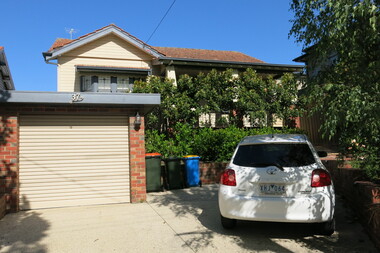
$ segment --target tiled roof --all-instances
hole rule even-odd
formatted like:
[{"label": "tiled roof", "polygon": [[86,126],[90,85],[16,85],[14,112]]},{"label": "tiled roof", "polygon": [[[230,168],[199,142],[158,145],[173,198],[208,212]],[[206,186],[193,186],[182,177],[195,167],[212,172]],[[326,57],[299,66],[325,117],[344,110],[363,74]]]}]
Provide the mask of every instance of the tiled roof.
[{"label": "tiled roof", "polygon": [[6,90],[13,90],[15,89],[13,80],[9,67],[3,46],[0,46],[0,80],[1,78],[3,82]]},{"label": "tiled roof", "polygon": [[210,60],[232,62],[237,62],[260,63],[265,63],[258,59],[239,52],[231,51],[212,50],[198,49],[179,48],[167,47],[152,47],[148,45],[144,42],[128,33],[122,29],[113,24],[109,25],[104,27],[82,36],[74,40],[59,38],[55,41],[49,50],[50,52],[61,47],[69,44],[73,42],[81,39],[105,29],[109,27],[113,27],[121,31],[134,39],[147,46],[156,50],[163,55],[167,57],[174,58],[194,59],[203,60]]},{"label": "tiled roof", "polygon": [[74,40],[62,38],[57,38],[55,42],[53,44],[49,50],[49,52],[55,49],[63,46],[67,44],[68,44]]},{"label": "tiled roof", "polygon": [[50,53],[53,50],[63,46],[71,43],[72,42],[76,41],[103,30],[109,27],[113,27],[121,31],[131,37],[137,41],[146,45],[148,46],[150,45],[148,45],[136,37],[130,34],[119,27],[113,24],[111,24],[96,30],[92,32],[79,37],[78,38],[73,40],[61,38],[56,39],[56,40],[53,44],[49,50]]},{"label": "tiled roof", "polygon": [[228,62],[239,62],[260,63],[265,63],[258,59],[239,52],[231,51],[210,50],[200,49],[177,48],[167,47],[152,47],[159,52],[167,57],[174,58],[198,59],[203,60],[227,61]]}]

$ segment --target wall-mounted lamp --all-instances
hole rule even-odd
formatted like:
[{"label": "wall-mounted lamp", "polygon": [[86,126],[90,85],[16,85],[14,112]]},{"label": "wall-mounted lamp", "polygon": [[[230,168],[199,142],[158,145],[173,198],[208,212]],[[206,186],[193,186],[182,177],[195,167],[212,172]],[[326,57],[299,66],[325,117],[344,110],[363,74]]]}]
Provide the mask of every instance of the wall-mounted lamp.
[{"label": "wall-mounted lamp", "polygon": [[140,117],[139,112],[137,112],[135,118],[134,124],[135,128],[139,128],[141,124],[141,115]]}]

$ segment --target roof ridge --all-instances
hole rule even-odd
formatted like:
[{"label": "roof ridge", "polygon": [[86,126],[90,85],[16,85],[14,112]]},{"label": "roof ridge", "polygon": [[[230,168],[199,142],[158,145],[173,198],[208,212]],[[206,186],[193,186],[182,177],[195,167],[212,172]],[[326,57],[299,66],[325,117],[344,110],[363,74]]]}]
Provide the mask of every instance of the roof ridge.
[{"label": "roof ridge", "polygon": [[238,51],[232,50],[225,50],[209,49],[193,48],[177,47],[166,47],[156,46],[152,46],[150,47],[157,48],[164,48],[181,49],[198,50],[214,51],[223,52],[223,51],[226,52],[234,52],[244,54],[244,53]]},{"label": "roof ridge", "polygon": [[[123,29],[116,25],[112,23],[111,24],[95,30],[95,31],[85,34],[75,39],[73,39],[57,38],[49,50],[49,52],[53,50],[61,47],[66,46],[66,45],[82,39],[87,37],[91,35],[106,29],[110,27],[113,27],[117,29],[121,32],[131,37],[135,40],[147,46],[152,48],[153,47],[149,45],[143,41],[138,38],[127,32]],[[56,45],[56,43],[58,39],[68,40],[64,43],[61,45]]]},{"label": "roof ridge", "polygon": [[197,59],[210,60],[238,62],[243,62],[266,63],[261,60],[244,53],[236,51],[226,50],[204,49],[189,48],[177,47],[167,47],[151,46],[112,23],[108,25],[98,29],[94,31],[83,35],[75,39],[71,40],[72,39],[59,38],[55,41],[49,50],[49,52],[56,50],[69,45],[74,42],[84,40],[90,36],[110,28],[116,29],[118,32],[136,42],[132,42],[134,43],[140,44],[147,52],[154,51],[160,55],[165,56],[171,58],[178,58]]},{"label": "roof ridge", "polygon": [[[226,50],[204,49],[185,48],[175,47],[152,47],[157,50],[162,54],[168,57],[181,58],[203,59],[216,60],[232,61],[241,62],[252,62],[265,63],[265,62],[257,58],[251,56],[242,52]],[[201,54],[206,54],[211,52],[215,56],[211,58],[206,57]],[[197,53],[197,57],[193,55]]]}]

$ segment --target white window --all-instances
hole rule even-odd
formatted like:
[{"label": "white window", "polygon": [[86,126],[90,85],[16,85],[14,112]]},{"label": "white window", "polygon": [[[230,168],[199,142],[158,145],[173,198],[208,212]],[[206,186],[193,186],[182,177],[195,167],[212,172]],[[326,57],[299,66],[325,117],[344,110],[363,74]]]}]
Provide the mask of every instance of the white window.
[{"label": "white window", "polygon": [[129,86],[129,78],[124,76],[122,77],[118,77],[117,80],[117,92],[123,92],[127,93],[132,91],[131,90]]},{"label": "white window", "polygon": [[128,93],[132,92],[135,81],[144,79],[145,78],[140,76],[138,77],[133,77],[125,75],[112,76],[108,75],[92,75],[94,76],[86,75],[82,75],[80,81],[81,81],[80,86],[81,84],[81,91],[86,92],[113,92]]},{"label": "white window", "polygon": [[85,91],[89,92],[93,91],[93,87],[92,83],[91,76],[81,76],[81,91]]},{"label": "white window", "polygon": [[98,92],[111,92],[111,77],[109,76],[99,76],[98,79]]}]

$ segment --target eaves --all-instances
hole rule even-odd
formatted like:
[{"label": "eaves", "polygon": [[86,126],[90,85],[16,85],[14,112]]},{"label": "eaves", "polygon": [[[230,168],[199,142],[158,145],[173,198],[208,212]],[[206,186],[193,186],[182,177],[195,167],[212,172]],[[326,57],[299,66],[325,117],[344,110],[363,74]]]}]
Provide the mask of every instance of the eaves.
[{"label": "eaves", "polygon": [[171,65],[194,66],[199,66],[219,68],[249,68],[265,70],[278,71],[300,72],[304,69],[304,65],[298,65],[276,64],[264,63],[244,62],[224,61],[212,60],[196,59],[180,58],[162,57],[157,59],[152,63],[155,65]]}]

